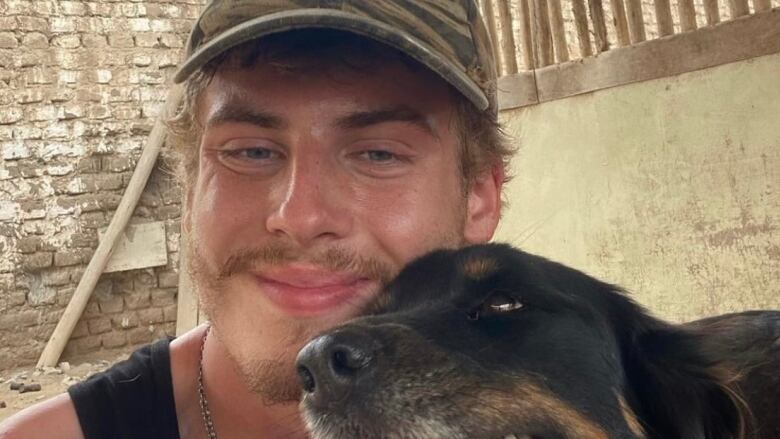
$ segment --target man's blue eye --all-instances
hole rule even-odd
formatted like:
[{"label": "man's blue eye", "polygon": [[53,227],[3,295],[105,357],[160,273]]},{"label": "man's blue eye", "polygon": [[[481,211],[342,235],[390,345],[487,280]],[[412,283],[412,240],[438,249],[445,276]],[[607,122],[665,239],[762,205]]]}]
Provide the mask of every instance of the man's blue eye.
[{"label": "man's blue eye", "polygon": [[252,159],[266,159],[271,158],[271,151],[267,149],[261,148],[252,148],[243,150],[246,157]]},{"label": "man's blue eye", "polygon": [[367,151],[366,153],[369,159],[373,161],[388,161],[392,160],[396,158],[395,154],[387,151],[377,150]]}]

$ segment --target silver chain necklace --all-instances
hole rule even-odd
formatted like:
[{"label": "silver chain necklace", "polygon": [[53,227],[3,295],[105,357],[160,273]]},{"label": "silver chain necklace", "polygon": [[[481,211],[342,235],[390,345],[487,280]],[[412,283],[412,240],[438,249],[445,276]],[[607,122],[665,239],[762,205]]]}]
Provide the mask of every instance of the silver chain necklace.
[{"label": "silver chain necklace", "polygon": [[199,361],[198,380],[198,391],[199,401],[202,417],[207,434],[208,439],[217,439],[217,435],[215,430],[208,403],[205,393],[205,389],[203,381],[203,362],[205,343],[210,331],[210,325],[208,325],[202,338]]}]

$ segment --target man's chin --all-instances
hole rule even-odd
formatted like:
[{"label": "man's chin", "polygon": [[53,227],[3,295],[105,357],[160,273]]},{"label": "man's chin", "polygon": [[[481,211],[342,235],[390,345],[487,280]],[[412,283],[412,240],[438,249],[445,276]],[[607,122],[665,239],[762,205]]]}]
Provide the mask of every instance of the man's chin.
[{"label": "man's chin", "polygon": [[260,357],[266,353],[240,351],[236,352],[228,346],[226,350],[236,372],[246,384],[248,389],[262,399],[265,404],[272,405],[288,403],[297,403],[302,395],[294,364],[298,345],[303,345],[309,338],[305,338],[299,342],[291,342],[290,348],[282,353],[280,358],[272,359]]},{"label": "man's chin", "polygon": [[[301,393],[299,382],[294,373],[294,365],[279,361],[270,361],[260,364],[254,364],[246,368],[242,374],[244,379],[247,383],[250,390],[261,398],[265,404],[269,405],[286,404],[296,404],[300,401]],[[284,373],[285,370],[291,371],[291,373]]]}]

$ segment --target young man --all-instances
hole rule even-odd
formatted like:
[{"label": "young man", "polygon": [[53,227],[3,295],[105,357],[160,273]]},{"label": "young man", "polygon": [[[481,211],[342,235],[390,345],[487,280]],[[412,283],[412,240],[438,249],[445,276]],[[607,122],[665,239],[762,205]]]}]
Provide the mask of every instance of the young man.
[{"label": "young man", "polygon": [[411,259],[436,248],[489,241],[499,220],[504,169],[509,153],[496,124],[495,71],[487,36],[473,0],[310,0],[216,1],[206,6],[190,37],[187,58],[175,79],[186,84],[186,98],[179,114],[170,121],[187,196],[182,228],[190,247],[189,269],[209,322],[170,342],[164,341],[138,351],[130,360],[10,419],[0,430],[2,438],[158,437],[163,438],[306,438],[297,408],[299,389],[293,365],[297,350],[312,336],[357,315],[379,292],[381,286]]}]

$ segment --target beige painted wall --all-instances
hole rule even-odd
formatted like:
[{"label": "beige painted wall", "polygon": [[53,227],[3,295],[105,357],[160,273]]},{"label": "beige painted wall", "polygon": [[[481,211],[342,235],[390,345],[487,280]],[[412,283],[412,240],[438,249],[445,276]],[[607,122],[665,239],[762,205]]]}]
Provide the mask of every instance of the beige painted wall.
[{"label": "beige painted wall", "polygon": [[510,204],[495,240],[513,242],[523,248],[573,266],[602,279],[625,286],[637,300],[659,316],[676,321],[753,308],[780,308],[780,53],[674,77],[614,88],[502,113],[507,129],[521,148],[513,164],[514,179],[506,192]]}]

